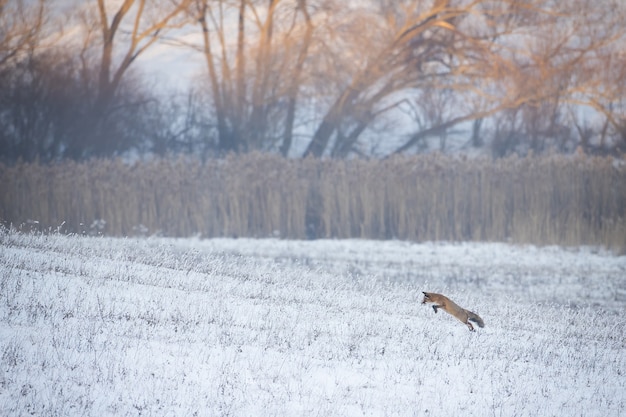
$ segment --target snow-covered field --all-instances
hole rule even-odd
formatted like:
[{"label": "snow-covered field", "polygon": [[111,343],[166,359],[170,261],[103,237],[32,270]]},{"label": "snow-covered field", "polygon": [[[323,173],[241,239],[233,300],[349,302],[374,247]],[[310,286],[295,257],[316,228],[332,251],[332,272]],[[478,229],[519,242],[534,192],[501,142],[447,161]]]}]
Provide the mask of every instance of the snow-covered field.
[{"label": "snow-covered field", "polygon": [[[416,244],[393,241],[296,241],[231,239],[122,239],[24,235],[0,231],[0,415],[85,416],[130,415],[181,416],[626,416],[626,258],[587,249],[534,248],[499,244]],[[422,290],[446,293],[461,305],[480,314],[487,326],[473,333],[451,316],[420,304]]]}]

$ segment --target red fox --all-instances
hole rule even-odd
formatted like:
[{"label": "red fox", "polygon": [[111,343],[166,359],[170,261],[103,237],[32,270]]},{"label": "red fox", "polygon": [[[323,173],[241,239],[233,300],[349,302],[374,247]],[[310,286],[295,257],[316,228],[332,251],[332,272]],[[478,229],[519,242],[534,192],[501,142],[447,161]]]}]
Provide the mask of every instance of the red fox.
[{"label": "red fox", "polygon": [[452,315],[462,322],[467,325],[470,331],[474,331],[474,328],[470,322],[470,320],[476,323],[479,327],[484,328],[484,321],[476,314],[461,307],[445,296],[435,293],[423,292],[424,298],[421,304],[432,303],[436,303],[432,306],[436,314],[438,308],[441,308],[448,313]]}]

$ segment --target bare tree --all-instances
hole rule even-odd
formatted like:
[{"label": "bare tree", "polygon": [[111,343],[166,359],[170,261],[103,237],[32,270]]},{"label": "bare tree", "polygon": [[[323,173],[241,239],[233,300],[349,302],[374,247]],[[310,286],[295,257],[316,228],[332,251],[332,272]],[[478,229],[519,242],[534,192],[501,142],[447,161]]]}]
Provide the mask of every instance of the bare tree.
[{"label": "bare tree", "polygon": [[[49,96],[53,93],[49,91],[43,93],[47,86],[42,69],[43,60],[36,56],[44,49],[53,47],[59,37],[50,35],[54,25],[49,16],[48,1],[27,2],[22,0],[9,1],[0,0],[0,92],[0,158],[7,160],[21,158],[29,160],[35,158],[46,146],[43,140],[48,130],[48,117],[36,117],[41,110],[43,94]],[[48,78],[54,78],[54,68],[48,74]],[[24,86],[24,81],[28,82],[28,86]]]},{"label": "bare tree", "polygon": [[[626,148],[626,28],[626,4],[612,0],[367,0],[343,3],[337,0],[173,0],[165,3],[154,0],[93,1],[79,8],[83,30],[61,54],[54,47],[60,37],[51,37],[49,0],[0,0],[0,88],[0,120],[6,128],[1,133],[8,143],[15,139],[18,125],[25,142],[50,158],[116,155],[138,144],[162,155],[170,150],[205,153],[212,146],[220,153],[260,150],[292,155],[344,157],[364,153],[371,136],[386,136],[380,154],[420,151],[428,138],[439,138],[439,150],[446,150],[451,133],[467,125],[468,142],[481,147],[485,132],[492,134],[494,154],[506,154],[515,149],[572,149],[579,145],[586,150]],[[194,45],[206,62],[206,85],[197,82],[187,100],[172,102],[148,93],[133,63],[167,34],[169,41],[190,44],[188,35],[199,35]],[[401,136],[393,125],[408,106],[413,119],[403,116],[404,124],[414,130]],[[76,121],[72,123],[61,109],[73,109]],[[206,87],[206,98],[195,95]],[[56,110],[52,103],[65,103]]]},{"label": "bare tree", "polygon": [[[623,57],[620,65],[620,54],[626,44],[626,29],[623,24],[625,7],[610,1],[568,0],[551,9],[543,9],[539,17],[540,25],[535,25],[532,38],[526,39],[526,56],[516,60],[518,78],[515,82],[517,91],[524,91],[528,99],[522,109],[525,118],[524,129],[529,148],[538,151],[551,146],[551,142],[556,144],[556,148],[573,149],[577,146],[573,141],[573,130],[567,126],[575,126],[580,135],[578,144],[587,149],[593,136],[605,137],[608,128],[618,126],[620,117],[625,113],[623,107],[615,106],[624,95]],[[604,122],[593,124],[602,126],[595,133],[588,129],[580,130],[580,123],[589,116],[598,121],[604,118]],[[602,147],[605,139],[600,139]],[[570,145],[564,146],[567,141]]]},{"label": "bare tree", "polygon": [[103,0],[97,0],[91,8],[80,8],[79,16],[85,29],[81,34],[70,25],[71,35],[63,37],[61,26],[53,23],[59,15],[59,10],[51,10],[47,1],[41,0],[36,3],[21,2],[0,2],[0,61],[0,82],[3,93],[0,97],[0,140],[3,150],[3,158],[39,159],[44,161],[67,157],[78,159],[95,156],[107,156],[119,154],[141,142],[145,134],[137,130],[144,124],[142,119],[154,97],[148,95],[137,73],[132,72],[132,62],[154,44],[162,32],[185,24],[185,3],[173,5],[170,11],[144,1],[125,0],[109,21],[109,9]]},{"label": "bare tree", "polygon": [[590,121],[588,116],[572,117],[572,122],[579,134],[580,145],[584,151],[596,153],[626,152],[626,136],[623,131],[626,124],[626,53],[626,27],[622,24],[626,18],[626,3],[607,0],[600,0],[600,3],[582,0],[578,0],[574,3],[580,8],[584,7],[587,12],[577,34],[577,44],[580,57],[571,68],[566,68],[563,72],[568,75],[568,94],[564,102],[570,109],[570,114],[574,114],[572,108],[583,108],[576,113],[595,113],[593,117],[594,121]]},{"label": "bare tree", "polygon": [[215,109],[218,142],[220,152],[279,149],[282,154],[287,155],[292,143],[292,138],[297,109],[297,100],[314,28],[307,0],[219,1],[197,0],[192,10],[202,31],[202,51],[206,62],[211,95]]},{"label": "bare tree", "polygon": [[297,4],[297,8],[300,12],[304,20],[304,27],[301,36],[301,41],[294,40],[290,37],[288,38],[289,46],[287,49],[297,57],[293,67],[290,73],[286,74],[288,82],[287,89],[287,110],[283,137],[280,151],[283,156],[288,156],[290,150],[292,145],[297,101],[304,75],[304,65],[307,58],[312,43],[314,27],[311,16],[309,12],[306,0],[298,0]]},{"label": "bare tree", "polygon": [[[393,100],[400,100],[412,91],[433,91],[436,95],[452,91],[455,97],[447,109],[442,109],[442,117],[430,117],[432,124],[423,127],[396,149],[396,153],[407,151],[428,137],[443,134],[452,127],[461,123],[490,117],[504,111],[551,101],[555,104],[569,102],[579,96],[584,67],[599,68],[597,54],[615,49],[616,42],[624,37],[624,30],[607,6],[600,12],[588,0],[569,0],[557,3],[548,0],[508,1],[476,0],[444,0],[431,3],[414,1],[394,2],[380,1],[374,14],[384,16],[384,20],[371,18],[369,9],[360,9],[348,33],[368,46],[357,59],[351,59],[353,67],[340,92],[329,106],[304,155],[320,156],[326,152],[341,158],[351,151],[362,132],[377,117],[393,108]],[[585,90],[593,96],[600,92],[596,76],[596,88],[591,87],[593,81],[585,82]],[[595,99],[585,99],[586,105],[593,105]]]},{"label": "bare tree", "polygon": [[29,53],[42,42],[42,38],[45,34],[46,26],[47,4],[46,0],[38,0],[35,4],[28,3],[23,0],[0,0],[0,73],[7,70],[18,61],[23,58],[23,55]]},{"label": "bare tree", "polygon": [[[97,11],[95,15],[87,13],[84,18],[86,26],[84,48],[92,47],[92,41],[100,47],[100,57],[97,67],[98,79],[95,99],[92,106],[91,117],[85,119],[83,129],[86,135],[92,135],[92,153],[98,155],[109,155],[114,153],[119,144],[106,133],[106,124],[110,123],[116,108],[113,104],[115,97],[123,83],[122,82],[134,62],[160,39],[167,31],[180,28],[187,24],[185,12],[190,1],[186,0],[171,2],[167,6],[144,0],[125,0],[111,12],[112,7],[104,0],[97,0]],[[100,30],[100,40],[94,36],[93,28]]]},{"label": "bare tree", "polygon": [[[480,34],[472,36],[462,32],[463,16],[470,16],[476,6],[474,1],[464,5],[452,5],[447,1],[438,1],[426,7],[420,2],[379,2],[377,9],[359,11],[360,19],[351,19],[349,31],[355,38],[355,42],[366,47],[360,49],[363,55],[356,60],[339,95],[333,101],[318,127],[304,155],[321,156],[327,149],[334,135],[333,156],[343,157],[351,150],[361,134],[376,117],[394,108],[393,96],[403,91],[425,87],[451,88],[454,77],[466,79],[470,77],[476,63],[468,59],[484,58],[484,47],[478,42]],[[420,140],[414,138],[409,147]],[[383,19],[375,18],[382,13]]]}]

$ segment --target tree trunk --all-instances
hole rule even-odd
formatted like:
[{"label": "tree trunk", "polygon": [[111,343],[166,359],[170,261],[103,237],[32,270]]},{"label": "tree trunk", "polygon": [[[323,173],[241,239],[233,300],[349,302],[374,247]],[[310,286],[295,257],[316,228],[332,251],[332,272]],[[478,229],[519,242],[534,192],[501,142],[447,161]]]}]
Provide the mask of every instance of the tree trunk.
[{"label": "tree trunk", "polygon": [[269,74],[272,68],[271,61],[271,55],[273,32],[275,8],[279,1],[275,0],[269,0],[267,17],[260,34],[258,51],[256,63],[256,74],[252,94],[252,109],[249,128],[250,142],[252,147],[260,147],[261,143],[264,139],[267,128],[267,113],[266,98],[269,85]]},{"label": "tree trunk", "polygon": [[307,28],[303,38],[301,47],[290,83],[287,110],[283,140],[280,150],[281,154],[286,158],[292,145],[293,139],[293,129],[294,125],[297,99],[300,82],[305,60],[307,56],[309,47],[311,43],[313,31],[313,25],[309,14],[306,8],[306,0],[299,0],[298,6],[304,16]]}]

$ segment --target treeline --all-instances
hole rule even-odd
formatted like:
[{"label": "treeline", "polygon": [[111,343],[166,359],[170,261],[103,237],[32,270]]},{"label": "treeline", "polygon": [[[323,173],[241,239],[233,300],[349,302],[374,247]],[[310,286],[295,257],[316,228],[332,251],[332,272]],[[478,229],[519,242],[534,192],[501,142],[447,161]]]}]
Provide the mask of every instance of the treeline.
[{"label": "treeline", "polygon": [[65,162],[57,164],[22,163],[0,166],[0,218],[7,227],[117,236],[146,235],[221,237],[342,238],[398,239],[417,241],[508,241],[537,244],[600,245],[622,251],[626,249],[626,168],[623,160],[558,156],[475,160],[438,155],[390,158],[383,160],[353,160],[287,159],[260,152],[203,162],[193,158],[164,159],[128,164],[120,160],[94,160],[89,163]]},{"label": "treeline", "polygon": [[[123,0],[60,1],[56,0],[0,0],[0,162],[11,163],[18,160],[52,162],[138,155],[164,156],[174,153],[208,159],[233,153],[268,152],[288,157],[325,156],[341,159],[473,149],[502,158],[514,153],[573,153],[578,147],[588,154],[621,155],[626,149],[626,3],[613,0],[436,0],[363,0],[352,2],[337,0]],[[170,67],[155,59],[161,55],[177,62],[177,69],[170,69],[178,89],[150,74],[158,66],[163,74]],[[188,75],[179,74],[180,67],[193,68]]]}]

